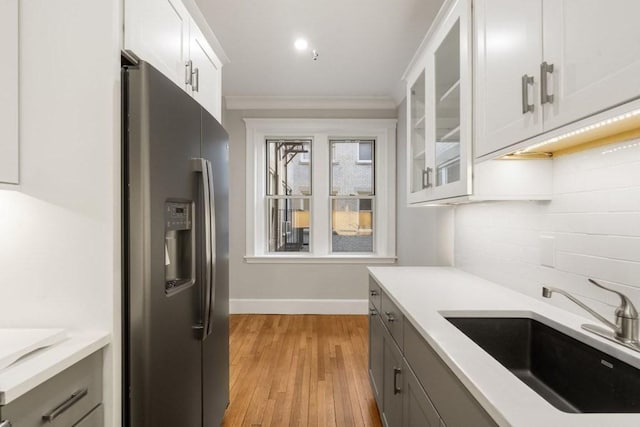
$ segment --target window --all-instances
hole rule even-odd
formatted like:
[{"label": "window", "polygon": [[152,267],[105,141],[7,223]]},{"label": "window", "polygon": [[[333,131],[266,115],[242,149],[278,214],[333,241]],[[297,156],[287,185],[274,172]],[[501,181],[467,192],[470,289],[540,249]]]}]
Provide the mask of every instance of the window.
[{"label": "window", "polygon": [[359,119],[330,120],[320,119],[245,119],[247,127],[247,219],[246,258],[248,262],[343,262],[347,259],[351,262],[389,262],[395,260],[395,120]]},{"label": "window", "polygon": [[[311,187],[310,140],[292,139],[266,139],[267,183],[265,194],[267,216],[268,252],[309,252],[309,215],[310,197],[312,193]],[[302,154],[307,154],[307,161],[303,160]]]},{"label": "window", "polygon": [[[373,241],[373,202],[375,195],[374,183],[375,167],[371,159],[365,164],[360,164],[360,146],[364,144],[369,147],[370,155],[374,145],[373,139],[364,143],[357,140],[341,140],[337,139],[329,141],[331,149],[338,161],[331,164],[331,201],[332,205],[331,252],[336,253],[343,252],[370,253],[374,252]],[[362,210],[361,205],[370,208]]]}]

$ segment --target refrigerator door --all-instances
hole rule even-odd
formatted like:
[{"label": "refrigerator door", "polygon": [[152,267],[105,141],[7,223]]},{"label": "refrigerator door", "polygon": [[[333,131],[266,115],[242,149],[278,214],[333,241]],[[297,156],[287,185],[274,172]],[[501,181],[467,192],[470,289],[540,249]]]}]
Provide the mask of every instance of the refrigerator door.
[{"label": "refrigerator door", "polygon": [[220,425],[229,400],[229,325],[228,321],[229,307],[229,272],[228,263],[229,255],[228,175],[228,135],[222,126],[206,111],[202,109],[202,156],[210,160],[213,174],[215,217],[215,276],[210,327],[210,333],[204,340],[202,344],[203,384],[203,427],[216,427]]},{"label": "refrigerator door", "polygon": [[[129,387],[124,424],[137,427],[175,426],[196,427],[202,426],[202,403],[201,330],[197,329],[201,322],[201,281],[196,267],[191,272],[188,262],[184,262],[187,279],[180,281],[167,281],[168,270],[173,275],[181,275],[178,270],[167,268],[180,260],[171,259],[169,246],[178,247],[188,253],[199,231],[197,218],[189,217],[200,210],[194,203],[199,191],[199,175],[192,170],[192,159],[201,156],[201,108],[182,90],[148,64],[141,62],[138,68],[125,72],[126,97],[124,110],[128,117],[125,137],[125,206],[128,217],[125,221],[126,252],[125,303],[128,307],[126,347],[126,374]],[[167,244],[170,235],[175,239],[178,232],[187,233],[186,241],[192,244]]]}]

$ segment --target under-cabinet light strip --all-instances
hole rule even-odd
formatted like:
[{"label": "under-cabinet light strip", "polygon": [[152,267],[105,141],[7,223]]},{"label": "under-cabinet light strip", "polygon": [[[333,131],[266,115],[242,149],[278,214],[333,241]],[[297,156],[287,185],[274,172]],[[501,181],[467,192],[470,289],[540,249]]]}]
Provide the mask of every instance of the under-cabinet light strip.
[{"label": "under-cabinet light strip", "polygon": [[613,117],[579,129],[561,135],[517,151],[513,154],[517,155],[529,153],[547,145],[552,144],[564,139],[588,132],[601,127],[636,116],[640,114],[640,109],[639,109],[614,117]]}]

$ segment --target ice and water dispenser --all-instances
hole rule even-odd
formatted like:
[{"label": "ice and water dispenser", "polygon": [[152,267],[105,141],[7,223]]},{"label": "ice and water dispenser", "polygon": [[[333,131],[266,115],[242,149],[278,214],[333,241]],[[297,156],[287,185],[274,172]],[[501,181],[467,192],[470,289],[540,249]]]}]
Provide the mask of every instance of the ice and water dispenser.
[{"label": "ice and water dispenser", "polygon": [[171,294],[183,288],[188,285],[195,283],[195,238],[193,226],[193,208],[191,202],[179,202],[169,201],[165,203],[165,293]]}]

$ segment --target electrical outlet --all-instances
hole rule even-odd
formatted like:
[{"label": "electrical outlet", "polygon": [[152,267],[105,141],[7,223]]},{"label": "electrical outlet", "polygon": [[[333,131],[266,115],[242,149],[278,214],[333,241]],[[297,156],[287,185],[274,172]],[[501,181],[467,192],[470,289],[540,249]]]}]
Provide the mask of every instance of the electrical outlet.
[{"label": "electrical outlet", "polygon": [[555,268],[555,236],[546,235],[542,235],[540,238],[540,264],[546,267]]}]

